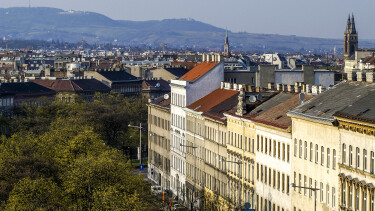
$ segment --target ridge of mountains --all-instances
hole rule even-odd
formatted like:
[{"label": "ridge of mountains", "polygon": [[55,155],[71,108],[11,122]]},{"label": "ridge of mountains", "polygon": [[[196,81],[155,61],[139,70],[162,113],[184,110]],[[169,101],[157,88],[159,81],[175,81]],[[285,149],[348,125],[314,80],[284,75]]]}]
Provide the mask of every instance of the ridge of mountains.
[{"label": "ridge of mountains", "polygon": [[[144,21],[114,20],[99,13],[78,11],[65,11],[60,9],[44,7],[14,7],[10,8],[0,8],[0,36],[10,40],[45,40],[49,41],[56,40],[72,42],[81,42],[83,39],[89,43],[115,43],[120,45],[141,46],[160,46],[160,43],[166,43],[167,47],[178,48],[203,49],[218,50],[222,49],[224,42],[226,30],[215,26],[191,19],[172,19]],[[232,50],[257,51],[276,51],[283,52],[331,50],[332,51],[335,46],[338,50],[342,49],[343,41],[339,39],[334,39],[316,38],[270,34],[260,34],[243,32],[237,33],[233,33],[229,32],[229,41]],[[370,48],[375,45],[369,41],[362,41],[360,47],[366,47]]]}]

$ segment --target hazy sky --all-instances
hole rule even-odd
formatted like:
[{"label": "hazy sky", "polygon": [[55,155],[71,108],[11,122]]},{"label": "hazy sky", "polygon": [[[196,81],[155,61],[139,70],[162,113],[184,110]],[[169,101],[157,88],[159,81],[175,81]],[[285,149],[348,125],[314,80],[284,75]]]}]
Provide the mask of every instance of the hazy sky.
[{"label": "hazy sky", "polygon": [[[67,10],[71,9],[76,10],[89,11],[101,13],[114,19],[131,20],[157,20],[173,18],[191,18],[220,27],[225,28],[226,27],[233,32],[244,31],[254,33],[258,33],[309,36],[309,37],[342,38],[345,28],[348,14],[353,12],[356,19],[356,24],[360,39],[375,39],[375,0],[183,0],[67,0],[31,0],[31,7],[38,7],[42,6],[59,8]],[[0,7],[28,6],[30,0],[0,0]]]}]

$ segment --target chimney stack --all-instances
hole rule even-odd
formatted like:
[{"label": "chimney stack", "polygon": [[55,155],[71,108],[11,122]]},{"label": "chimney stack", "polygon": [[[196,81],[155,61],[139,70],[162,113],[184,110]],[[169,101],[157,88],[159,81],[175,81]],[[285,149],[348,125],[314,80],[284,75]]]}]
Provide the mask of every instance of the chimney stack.
[{"label": "chimney stack", "polygon": [[374,81],[374,72],[366,72],[366,82],[371,83],[375,82]]}]

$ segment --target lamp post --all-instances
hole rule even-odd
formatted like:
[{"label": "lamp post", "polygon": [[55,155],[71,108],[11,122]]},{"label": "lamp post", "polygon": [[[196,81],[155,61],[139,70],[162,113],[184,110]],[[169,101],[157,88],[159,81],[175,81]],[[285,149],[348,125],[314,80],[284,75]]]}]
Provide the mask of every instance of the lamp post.
[{"label": "lamp post", "polygon": [[[227,161],[223,159],[225,158],[221,158],[219,161],[221,162],[234,163],[239,165],[239,177],[242,177],[242,170],[241,168],[242,160],[236,161]],[[238,198],[239,198],[239,207],[241,207],[241,202],[242,190],[242,186],[240,187],[240,180],[238,182],[238,186],[241,190],[239,191],[241,191]]]},{"label": "lamp post", "polygon": [[294,188],[299,188],[308,189],[314,191],[314,211],[316,211],[316,191],[319,190],[321,189],[317,189],[316,186],[316,182],[315,184],[315,188],[300,186],[298,186],[293,183],[291,183],[290,186]]},{"label": "lamp post", "polygon": [[[198,158],[194,158],[194,184],[193,191],[191,199],[191,210],[193,210],[193,206],[194,200],[193,200],[195,192],[196,174],[196,159]],[[191,148],[195,150],[195,149],[199,148],[195,146],[191,146],[180,144],[181,147]]]},{"label": "lamp post", "polygon": [[142,131],[141,133],[142,128],[143,128],[141,123],[140,122],[139,126],[135,126],[130,124],[127,126],[133,128],[137,128],[139,129],[140,143],[138,156],[139,158],[140,164],[141,166],[141,162],[142,158],[140,157],[142,156],[141,152],[142,154],[141,149],[142,149],[141,146],[141,141],[142,141],[141,137]]}]

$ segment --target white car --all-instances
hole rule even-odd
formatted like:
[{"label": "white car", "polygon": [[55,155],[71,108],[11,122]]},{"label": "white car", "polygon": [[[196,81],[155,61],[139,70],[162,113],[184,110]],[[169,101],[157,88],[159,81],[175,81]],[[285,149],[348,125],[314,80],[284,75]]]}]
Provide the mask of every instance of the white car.
[{"label": "white car", "polygon": [[151,191],[155,194],[161,194],[163,191],[161,187],[162,186],[151,186]]}]

